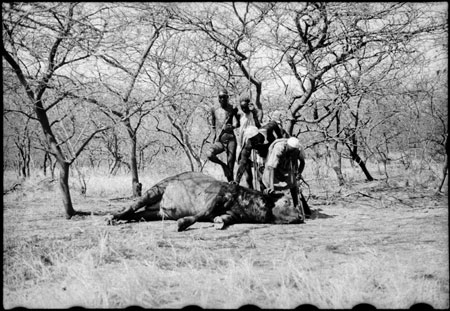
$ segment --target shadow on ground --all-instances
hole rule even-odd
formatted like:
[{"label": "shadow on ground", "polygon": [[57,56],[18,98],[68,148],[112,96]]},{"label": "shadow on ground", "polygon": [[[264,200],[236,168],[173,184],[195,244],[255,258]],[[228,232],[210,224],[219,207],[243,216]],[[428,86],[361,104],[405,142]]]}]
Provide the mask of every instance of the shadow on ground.
[{"label": "shadow on ground", "polygon": [[325,213],[322,213],[323,210],[319,208],[315,210],[311,210],[312,214],[310,219],[312,220],[316,219],[320,219],[333,218],[337,216],[335,215],[329,215]]}]

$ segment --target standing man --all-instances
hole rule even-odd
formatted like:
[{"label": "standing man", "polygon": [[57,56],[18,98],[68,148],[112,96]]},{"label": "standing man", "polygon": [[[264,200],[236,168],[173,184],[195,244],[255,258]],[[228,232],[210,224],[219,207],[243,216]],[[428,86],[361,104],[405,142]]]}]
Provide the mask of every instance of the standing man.
[{"label": "standing man", "polygon": [[[270,146],[262,179],[263,185],[267,188],[263,191],[267,193],[273,192],[275,188],[274,184],[281,182],[285,182],[290,190],[295,208],[299,206],[297,180],[301,179],[301,175],[305,166],[305,154],[298,139],[294,137],[289,138],[283,138],[275,140]],[[311,215],[311,211],[306,203],[306,200],[303,199],[300,208],[302,214],[308,217]]]},{"label": "standing man", "polygon": [[[252,126],[256,128],[260,128],[262,120],[262,111],[256,108],[250,100],[250,96],[243,96],[240,100],[240,106],[241,110],[239,113],[240,122],[240,126],[238,132],[238,141],[237,154],[240,154],[242,149],[244,146],[245,132],[248,128]],[[252,177],[251,168],[247,169],[249,170],[245,170],[246,179],[249,187],[252,188]],[[253,151],[248,155],[256,164],[256,155]]]},{"label": "standing man", "polygon": [[[233,130],[240,127],[240,121],[238,115],[238,109],[230,104],[229,99],[228,92],[225,88],[219,91],[219,107],[212,107],[210,113],[210,119],[212,130],[214,134],[213,143],[207,153],[207,159],[215,163],[221,165],[225,176],[229,182],[233,180],[233,174],[237,143],[236,137]],[[226,150],[227,158],[227,162],[226,164],[216,156]],[[235,125],[233,125],[233,117],[236,121]]]}]

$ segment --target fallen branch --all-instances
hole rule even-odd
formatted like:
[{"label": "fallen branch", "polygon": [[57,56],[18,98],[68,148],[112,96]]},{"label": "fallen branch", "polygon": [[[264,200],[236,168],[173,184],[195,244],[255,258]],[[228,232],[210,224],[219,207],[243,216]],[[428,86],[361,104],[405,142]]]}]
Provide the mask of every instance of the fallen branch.
[{"label": "fallen branch", "polygon": [[379,199],[381,198],[371,196],[365,193],[358,191],[354,192],[352,192],[341,196],[343,197],[347,197],[353,195],[357,195],[357,194],[367,197],[374,199],[380,200]]},{"label": "fallen branch", "polygon": [[14,185],[7,190],[3,192],[4,195],[17,190],[19,186],[20,188],[21,184],[22,183],[15,183]]},{"label": "fallen branch", "polygon": [[135,198],[131,196],[126,196],[128,197],[122,197],[112,198],[108,200],[110,201],[125,201],[132,200]]}]

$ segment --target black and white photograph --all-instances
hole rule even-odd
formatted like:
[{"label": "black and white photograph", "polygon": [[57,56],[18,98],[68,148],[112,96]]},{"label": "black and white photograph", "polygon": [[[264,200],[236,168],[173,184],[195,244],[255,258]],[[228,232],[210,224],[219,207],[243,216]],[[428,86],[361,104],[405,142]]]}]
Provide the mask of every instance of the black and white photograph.
[{"label": "black and white photograph", "polygon": [[60,309],[79,307],[90,309],[243,309],[409,309],[416,310],[449,309],[448,102],[448,2],[2,2],[3,173],[3,308]]}]

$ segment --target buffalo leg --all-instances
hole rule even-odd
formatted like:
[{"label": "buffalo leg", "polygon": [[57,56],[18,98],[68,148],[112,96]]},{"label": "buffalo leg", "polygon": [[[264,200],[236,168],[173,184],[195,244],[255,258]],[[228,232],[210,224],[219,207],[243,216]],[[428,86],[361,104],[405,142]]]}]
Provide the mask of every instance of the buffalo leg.
[{"label": "buffalo leg", "polygon": [[147,205],[142,198],[140,200],[126,209],[125,211],[114,214],[113,215],[111,220],[113,221],[124,220],[128,221],[129,220],[133,220],[135,217],[136,211],[145,206],[147,206]]},{"label": "buffalo leg", "polygon": [[130,220],[133,216],[135,213],[135,211],[132,206],[129,206],[125,211],[114,214],[108,219],[108,223],[111,224],[115,221],[122,220]]},{"label": "buffalo leg", "polygon": [[[223,195],[219,194],[211,203],[205,210],[193,216],[189,216],[181,218],[177,220],[178,228],[179,232],[185,230],[196,222],[202,219],[212,219],[213,216],[222,214],[226,207],[224,203],[224,199]],[[226,203],[230,204],[230,200]]]},{"label": "buffalo leg", "polygon": [[184,217],[177,220],[178,230],[179,232],[182,231],[186,230],[188,227],[192,225],[197,221],[196,216],[186,216],[188,217]]},{"label": "buffalo leg", "polygon": [[203,219],[206,219],[210,218],[206,216],[211,215],[213,214],[211,212],[207,210],[208,211],[201,212],[193,216],[189,216],[181,218],[177,220],[178,228],[178,232],[183,231],[185,230],[196,222]]},{"label": "buffalo leg", "polygon": [[146,210],[135,213],[133,215],[129,220],[132,221],[139,221],[143,220],[146,221],[150,221],[161,220],[162,218],[159,211],[159,207],[158,206],[158,210]]},{"label": "buffalo leg", "polygon": [[232,223],[233,223],[234,218],[232,215],[228,214],[223,214],[225,215],[216,216],[214,219],[214,225],[215,229],[220,230],[224,229],[226,227]]},{"label": "buffalo leg", "polygon": [[150,211],[159,211],[159,204],[158,204],[161,200],[167,185],[165,184],[159,184],[154,186],[147,191],[144,196],[125,210],[125,211],[114,214],[107,219],[108,224],[112,224],[116,221],[121,220],[126,220],[126,221],[135,219],[135,215],[134,215],[137,211],[143,207]]}]

